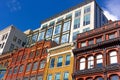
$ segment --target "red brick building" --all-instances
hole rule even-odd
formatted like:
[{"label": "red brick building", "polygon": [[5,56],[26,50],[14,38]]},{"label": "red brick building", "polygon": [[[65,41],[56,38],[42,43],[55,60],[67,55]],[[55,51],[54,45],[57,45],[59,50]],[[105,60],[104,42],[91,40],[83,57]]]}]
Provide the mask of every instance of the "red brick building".
[{"label": "red brick building", "polygon": [[42,41],[35,44],[35,45],[29,48],[23,48],[19,50],[13,52],[15,53],[12,53],[12,61],[9,67],[8,68],[5,78],[5,80],[30,80],[28,79],[33,80],[41,80],[43,78],[44,70],[47,58],[47,49],[50,48],[56,44],[50,41]]},{"label": "red brick building", "polygon": [[11,53],[6,53],[8,54],[1,55],[0,58],[0,68],[7,68],[10,64],[12,59],[11,58],[12,54],[11,56]]},{"label": "red brick building", "polygon": [[0,80],[3,80],[1,79],[5,80],[4,79],[5,74],[8,67],[11,63],[12,58],[10,57],[12,56],[11,53],[6,53],[8,54],[4,54],[0,56]]},{"label": "red brick building", "polygon": [[75,65],[74,69],[73,78],[75,78],[75,80],[120,80],[120,21],[114,21],[116,22],[111,22],[107,24],[100,28],[95,29],[84,33],[78,34],[77,41],[77,48],[73,50],[74,56],[75,56],[74,67]]}]

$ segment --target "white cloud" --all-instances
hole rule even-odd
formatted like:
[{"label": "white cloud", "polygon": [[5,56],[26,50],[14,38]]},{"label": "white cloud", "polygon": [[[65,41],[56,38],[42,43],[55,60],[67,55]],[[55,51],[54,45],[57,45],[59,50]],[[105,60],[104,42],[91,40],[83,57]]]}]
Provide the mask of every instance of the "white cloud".
[{"label": "white cloud", "polygon": [[109,11],[105,10],[104,9],[104,13],[109,20],[114,20],[112,21],[118,20],[118,17],[110,13]]},{"label": "white cloud", "polygon": [[120,5],[120,0],[105,0],[105,8],[106,8],[104,13],[106,14],[106,17],[107,15],[110,19],[114,20],[116,20],[120,19],[120,9],[119,11]]},{"label": "white cloud", "polygon": [[7,6],[10,10],[12,12],[16,11],[21,10],[21,6],[19,1],[17,0],[8,0],[7,5]]}]

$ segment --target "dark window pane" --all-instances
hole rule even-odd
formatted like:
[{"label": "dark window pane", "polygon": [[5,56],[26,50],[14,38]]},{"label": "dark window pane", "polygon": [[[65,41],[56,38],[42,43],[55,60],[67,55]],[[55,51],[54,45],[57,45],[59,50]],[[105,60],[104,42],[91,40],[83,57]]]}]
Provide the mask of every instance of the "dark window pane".
[{"label": "dark window pane", "polygon": [[55,63],[55,58],[52,58],[50,64],[50,68],[53,68]]}]

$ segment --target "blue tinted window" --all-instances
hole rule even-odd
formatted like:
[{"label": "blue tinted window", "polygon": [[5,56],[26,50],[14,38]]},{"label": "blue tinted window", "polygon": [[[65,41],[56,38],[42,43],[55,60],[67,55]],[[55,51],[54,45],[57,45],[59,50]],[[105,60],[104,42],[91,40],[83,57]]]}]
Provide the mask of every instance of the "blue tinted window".
[{"label": "blue tinted window", "polygon": [[74,21],[74,29],[76,29],[80,27],[80,18],[76,18]]},{"label": "blue tinted window", "polygon": [[53,68],[55,63],[55,58],[52,58],[50,64],[50,68]]},{"label": "blue tinted window", "polygon": [[55,30],[54,35],[59,34],[61,31],[61,25],[57,25],[55,28]]},{"label": "blue tinted window", "polygon": [[62,66],[62,62],[63,58],[62,56],[60,57],[58,57],[57,67],[61,67]]},{"label": "blue tinted window", "polygon": [[66,61],[65,65],[69,65],[70,63],[70,55],[67,55],[66,57]]}]

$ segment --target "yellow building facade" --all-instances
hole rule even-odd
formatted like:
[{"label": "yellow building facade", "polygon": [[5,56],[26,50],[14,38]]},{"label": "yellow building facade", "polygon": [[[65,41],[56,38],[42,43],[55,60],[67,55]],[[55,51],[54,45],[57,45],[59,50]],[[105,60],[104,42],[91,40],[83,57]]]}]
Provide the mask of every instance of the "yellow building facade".
[{"label": "yellow building facade", "polygon": [[74,57],[72,51],[72,50],[74,47],[73,48],[73,43],[68,43],[55,47],[48,49],[48,54],[46,66],[45,70],[44,79],[45,80],[72,80],[73,67]]}]

